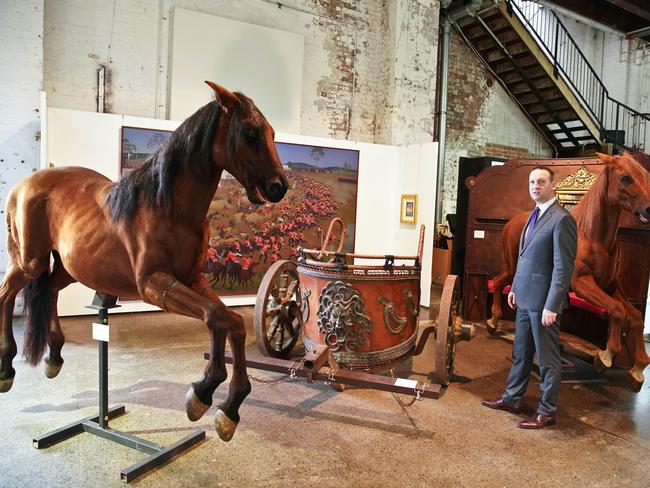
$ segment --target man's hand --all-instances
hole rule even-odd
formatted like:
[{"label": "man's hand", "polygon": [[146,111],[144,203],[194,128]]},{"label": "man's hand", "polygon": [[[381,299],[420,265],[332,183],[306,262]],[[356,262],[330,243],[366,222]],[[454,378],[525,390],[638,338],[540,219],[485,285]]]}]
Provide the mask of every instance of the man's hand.
[{"label": "man's hand", "polygon": [[556,321],[557,317],[557,313],[544,309],[542,315],[542,319],[541,321],[543,326],[550,326]]},{"label": "man's hand", "polygon": [[512,309],[515,309],[516,307],[516,300],[515,293],[512,291],[510,291],[507,298],[508,304]]}]

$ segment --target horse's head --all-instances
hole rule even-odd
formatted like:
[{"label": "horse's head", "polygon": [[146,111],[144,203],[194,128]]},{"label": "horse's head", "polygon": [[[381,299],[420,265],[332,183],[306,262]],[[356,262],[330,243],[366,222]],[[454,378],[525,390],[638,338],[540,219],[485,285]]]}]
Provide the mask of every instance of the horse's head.
[{"label": "horse's head", "polygon": [[288,188],[288,182],[274,144],[274,131],[252,100],[240,93],[233,93],[217,84],[205,81],[215,92],[217,100],[223,107],[223,129],[216,132],[212,145],[212,159],[214,163],[234,176],[244,187],[251,203],[261,204],[266,201],[277,202],[283,198]]},{"label": "horse's head", "polygon": [[650,222],[650,173],[629,154],[626,150],[622,156],[613,156],[597,153],[598,157],[606,164],[609,173],[607,193],[607,197],[611,203],[626,210],[636,216],[642,223],[646,224]]}]

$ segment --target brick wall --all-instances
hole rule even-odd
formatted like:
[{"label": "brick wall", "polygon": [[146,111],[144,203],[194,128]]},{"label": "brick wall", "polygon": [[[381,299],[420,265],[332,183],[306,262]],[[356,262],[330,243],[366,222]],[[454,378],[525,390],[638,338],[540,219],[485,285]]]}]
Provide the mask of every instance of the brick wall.
[{"label": "brick wall", "polygon": [[8,191],[18,180],[38,167],[40,155],[40,116],[39,112],[42,77],[43,49],[42,31],[43,19],[43,0],[3,0],[0,10],[0,66],[4,67],[0,71],[0,223],[0,272],[4,271],[6,264],[6,230],[4,210]]},{"label": "brick wall", "polygon": [[[298,0],[280,8],[275,3],[258,0],[145,0],[141,2],[106,2],[102,0],[59,0],[45,3],[45,88],[52,106],[93,111],[96,106],[97,71],[101,64],[106,67],[106,107],[108,112],[164,118],[166,113],[170,22],[174,6],[299,34],[304,37],[304,62],[301,122],[301,134],[361,141],[400,144],[431,141],[439,7],[437,0],[357,0]],[[388,21],[390,11],[394,22]]]},{"label": "brick wall", "polygon": [[509,159],[522,159],[530,157],[530,151],[526,148],[502,145],[503,144],[487,143],[485,146],[485,155],[490,156]]}]

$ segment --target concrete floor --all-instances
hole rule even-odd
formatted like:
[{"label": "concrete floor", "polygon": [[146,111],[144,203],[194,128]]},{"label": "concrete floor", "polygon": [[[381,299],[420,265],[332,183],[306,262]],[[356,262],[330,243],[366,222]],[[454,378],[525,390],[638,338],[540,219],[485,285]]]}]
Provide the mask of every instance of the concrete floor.
[{"label": "concrete floor", "polygon": [[[112,427],[167,446],[198,427],[207,430],[207,440],[132,484],[144,487],[287,487],[291,486],[352,487],[650,487],[650,380],[637,395],[626,390],[621,372],[609,371],[606,384],[562,384],[558,425],[541,431],[527,431],[516,428],[517,420],[534,411],[539,388],[533,379],[522,416],[490,410],[480,406],[480,399],[500,394],[509,369],[510,343],[490,338],[482,327],[474,341],[458,345],[455,380],[440,400],[422,400],[405,409],[391,393],[352,388],[340,393],[323,384],[309,384],[301,379],[271,384],[253,383],[253,390],[240,410],[242,420],[232,442],[223,443],[212,427],[214,407],[196,424],[186,420],[183,398],[190,382],[200,378],[209,337],[202,322],[162,313],[112,314],[109,365],[110,404],[125,404],[128,413],[110,423]],[[144,454],[84,433],[45,450],[37,450],[30,445],[33,437],[97,412],[97,344],[91,340],[91,316],[61,320],[67,339],[63,352],[66,362],[58,378],[48,381],[40,368],[30,368],[21,359],[15,362],[17,373],[13,389],[0,397],[0,487],[121,487],[120,470],[144,458]],[[402,364],[401,370],[412,370],[411,378],[424,378],[433,370],[433,345],[423,355]],[[252,328],[252,307],[238,308]],[[257,353],[253,332],[249,329],[248,352]],[[225,383],[215,393],[215,405],[225,398]],[[250,369],[255,376],[270,378],[279,375]],[[436,310],[424,311],[422,317],[438,315]],[[22,326],[15,326],[16,337],[22,335]]]}]

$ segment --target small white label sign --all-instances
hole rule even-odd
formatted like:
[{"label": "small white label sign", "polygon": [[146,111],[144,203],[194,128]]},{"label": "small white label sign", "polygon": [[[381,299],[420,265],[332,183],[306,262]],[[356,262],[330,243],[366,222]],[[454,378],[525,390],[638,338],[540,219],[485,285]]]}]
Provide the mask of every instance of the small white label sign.
[{"label": "small white label sign", "polygon": [[477,239],[484,239],[485,237],[485,231],[483,230],[474,230],[474,238]]},{"label": "small white label sign", "polygon": [[417,380],[411,380],[399,378],[398,377],[395,381],[395,386],[398,386],[408,388],[416,388],[417,384]]},{"label": "small white label sign", "polygon": [[105,342],[109,342],[109,326],[107,325],[96,323],[92,323],[92,335],[93,339]]}]

